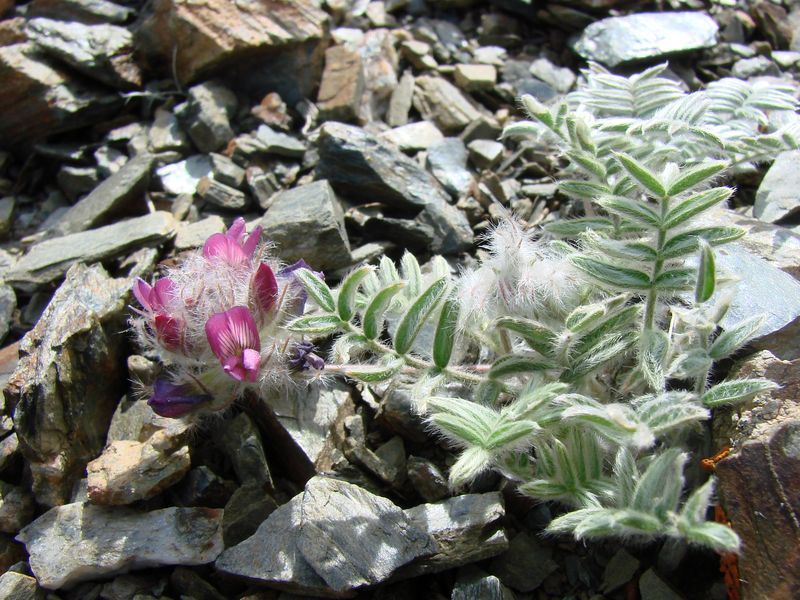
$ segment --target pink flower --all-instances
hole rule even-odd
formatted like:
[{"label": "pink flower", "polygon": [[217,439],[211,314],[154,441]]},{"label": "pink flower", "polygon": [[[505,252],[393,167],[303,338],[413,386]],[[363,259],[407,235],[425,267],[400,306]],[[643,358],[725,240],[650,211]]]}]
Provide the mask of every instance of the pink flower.
[{"label": "pink flower", "polygon": [[260,339],[254,318],[248,309],[243,306],[235,306],[227,311],[212,315],[206,323],[205,328],[206,334],[210,347],[221,363],[225,372],[233,378],[239,381],[256,381],[260,363]]},{"label": "pink flower", "polygon": [[170,350],[176,350],[181,347],[184,327],[184,321],[170,313],[170,306],[175,296],[175,283],[169,278],[158,279],[152,287],[139,277],[134,282],[132,291],[137,300],[145,310],[150,320],[150,326],[163,346]]},{"label": "pink flower", "polygon": [[252,302],[261,314],[269,314],[274,307],[278,297],[278,283],[273,271],[266,263],[260,263],[252,277],[250,294]]},{"label": "pink flower", "polygon": [[214,234],[208,238],[203,247],[202,253],[206,259],[219,258],[232,265],[241,265],[250,263],[263,230],[261,226],[257,226],[248,237],[245,232],[245,220],[239,216],[234,222],[226,233],[220,233]]}]

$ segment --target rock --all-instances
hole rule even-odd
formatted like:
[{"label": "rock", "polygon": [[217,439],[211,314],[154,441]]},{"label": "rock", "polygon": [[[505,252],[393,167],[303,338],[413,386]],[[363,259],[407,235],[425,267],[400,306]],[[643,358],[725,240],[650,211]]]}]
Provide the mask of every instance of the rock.
[{"label": "rock", "polygon": [[683,596],[677,593],[651,568],[644,572],[639,579],[639,590],[642,600],[683,600]]},{"label": "rock", "polygon": [[21,487],[15,486],[0,480],[0,531],[7,533],[15,533],[30,522],[34,514],[35,506],[33,497],[28,491]]},{"label": "rock", "polygon": [[[183,479],[170,490],[170,496],[178,506],[189,507],[200,507],[223,508],[230,500],[235,491],[239,489],[233,481],[222,478],[205,465],[201,465],[190,470]],[[224,538],[225,520],[226,514],[223,514],[223,536]]]},{"label": "rock", "polygon": [[[124,396],[117,406],[112,417],[107,436],[107,443],[123,440],[129,440],[143,442],[147,441],[154,433],[163,429],[169,430],[172,434],[177,435],[183,432],[187,426],[181,422],[173,419],[169,419],[156,415],[144,400],[129,399]],[[130,371],[130,359],[134,357],[129,357],[129,373]]]},{"label": "rock", "polygon": [[13,224],[14,210],[16,203],[16,199],[11,196],[0,198],[0,236],[6,237],[11,230]]},{"label": "rock", "polygon": [[211,80],[189,88],[187,101],[175,107],[175,114],[200,152],[213,152],[222,148],[235,136],[229,120],[235,113],[238,103],[236,95],[220,82]]},{"label": "rock", "polygon": [[406,475],[393,465],[385,461],[375,453],[361,443],[353,442],[352,438],[348,438],[348,443],[345,449],[345,456],[353,463],[364,469],[387,485],[398,486],[401,476]]},{"label": "rock", "polygon": [[260,433],[253,422],[247,414],[241,413],[218,428],[215,435],[215,443],[227,456],[240,483],[254,482],[273,489],[272,479],[265,455]]},{"label": "rock", "polygon": [[154,153],[173,151],[184,153],[190,149],[190,141],[187,135],[182,129],[178,120],[174,113],[160,107],[155,110],[153,122],[150,126],[148,134],[149,142],[149,150]]},{"label": "rock", "polygon": [[178,567],[172,573],[170,577],[170,583],[172,588],[183,598],[192,598],[195,600],[226,600],[226,598],[214,587],[193,570],[183,567]]},{"label": "rock", "polygon": [[392,31],[385,29],[373,29],[365,33],[363,42],[358,48],[364,66],[366,91],[362,99],[362,112],[360,116],[363,121],[370,122],[383,118],[388,108],[390,97],[398,85],[397,73],[399,60],[395,48],[396,39]]},{"label": "rock", "polygon": [[197,185],[197,195],[206,202],[214,206],[231,211],[241,211],[248,206],[249,200],[244,193],[230,186],[226,185],[208,177],[203,177]]},{"label": "rock", "polygon": [[17,307],[16,295],[11,287],[0,281],[0,342],[7,336],[11,324],[14,312]]},{"label": "rock", "polygon": [[154,497],[180,480],[190,470],[191,460],[188,447],[162,430],[154,434],[144,443],[131,440],[123,440],[111,442],[99,457],[87,464],[88,496],[92,503],[106,505],[125,505]]},{"label": "rock", "polygon": [[45,600],[45,592],[38,587],[35,579],[27,575],[12,571],[4,572],[0,579],[0,600]]},{"label": "rock", "polygon": [[100,182],[98,172],[96,167],[83,167],[67,165],[63,165],[59,170],[57,177],[59,187],[69,200],[73,202],[79,197],[93,190]]},{"label": "rock", "polygon": [[130,280],[110,278],[100,266],[75,265],[69,272],[34,328],[25,335],[20,346],[20,361],[5,390],[6,399],[14,406],[14,423],[21,449],[31,469],[33,491],[38,502],[46,507],[66,502],[75,481],[81,477],[87,462],[98,454],[103,445],[110,420],[125,383],[124,341],[119,334],[125,327],[124,307],[130,287]]},{"label": "rock", "polygon": [[473,181],[473,177],[470,171],[466,168],[468,156],[467,149],[463,141],[458,138],[446,138],[429,146],[426,158],[428,168],[434,176],[450,194],[454,198],[458,198],[464,195],[468,190]]},{"label": "rock", "polygon": [[381,239],[387,239],[407,248],[422,252],[426,251],[430,246],[436,242],[436,236],[433,226],[421,222],[419,218],[414,220],[408,219],[387,217],[380,214],[369,217],[364,224],[364,233],[368,238]]},{"label": "rock", "polygon": [[390,142],[395,145],[403,152],[412,152],[428,149],[430,146],[443,139],[443,136],[437,127],[428,121],[421,121],[394,128],[381,134],[381,138]]},{"label": "rock", "polygon": [[60,218],[55,230],[61,235],[84,231],[108,223],[123,214],[141,213],[146,211],[145,193],[148,185],[153,159],[152,155],[143,155],[130,160],[114,174],[107,178],[89,194],[74,205]]},{"label": "rock", "polygon": [[[22,17],[13,17],[0,20],[0,46],[9,46],[28,42],[25,32],[25,19]],[[3,6],[3,2],[9,3],[13,4],[13,0],[0,0],[0,17],[2,14]]]},{"label": "rock", "polygon": [[499,46],[482,46],[473,50],[472,54],[475,62],[481,64],[488,64],[496,66],[502,66],[507,58],[507,53],[506,49]]},{"label": "rock", "polygon": [[777,65],[771,60],[764,56],[756,56],[756,57],[740,59],[736,61],[731,70],[731,76],[741,79],[747,79],[760,76],[780,76],[781,72]]},{"label": "rock", "polygon": [[340,596],[354,589],[383,582],[399,567],[418,557],[432,553],[434,546],[426,533],[415,526],[402,510],[386,499],[374,495],[354,485],[338,480],[315,477],[310,480],[303,492],[271,514],[252,537],[224,552],[215,565],[222,572],[269,584],[278,584],[297,593],[333,593]]},{"label": "rock", "polygon": [[754,216],[764,221],[774,223],[778,222],[785,218],[790,218],[800,211],[800,199],[798,199],[797,190],[800,185],[800,176],[798,168],[800,164],[800,151],[795,150],[779,154],[766,173],[757,191],[753,212]]},{"label": "rock", "polygon": [[245,169],[236,164],[228,157],[217,153],[212,153],[208,155],[212,165],[212,174],[214,180],[238,190],[243,187],[245,176]]},{"label": "rock", "polygon": [[629,553],[624,549],[619,549],[607,564],[603,573],[602,588],[603,593],[607,593],[612,592],[632,580],[640,565],[640,561]]},{"label": "rock", "polygon": [[503,155],[504,147],[502,143],[488,140],[479,139],[471,141],[468,145],[470,159],[475,166],[480,169],[491,169],[499,163]]},{"label": "rock", "polygon": [[494,120],[482,115],[477,119],[471,122],[462,132],[458,137],[466,144],[476,139],[482,139],[495,140],[500,137],[502,131],[497,122]]},{"label": "rock", "polygon": [[170,508],[148,512],[139,512],[127,508],[96,506],[84,503],[73,503],[51,509],[21,531],[17,538],[25,544],[30,557],[31,569],[42,587],[56,589],[134,569],[168,565],[197,565],[209,563],[216,559],[223,549],[221,526],[222,511],[217,509],[197,508]]},{"label": "rock", "polygon": [[717,269],[739,278],[731,306],[720,324],[724,330],[729,328],[741,321],[754,315],[765,314],[767,318],[750,343],[756,347],[771,349],[782,358],[792,359],[800,356],[800,348],[795,342],[794,338],[800,325],[800,281],[776,268],[760,257],[749,252],[737,242],[715,250]]},{"label": "rock", "polygon": [[174,218],[168,213],[160,211],[144,216],[126,220],[100,228],[45,240],[31,247],[27,254],[21,258],[6,276],[6,281],[15,288],[25,291],[32,291],[58,280],[74,264],[80,262],[98,262],[121,256],[135,248],[161,244],[174,236],[176,225]]},{"label": "rock", "polygon": [[61,21],[47,18],[33,18],[28,21],[26,31],[28,38],[46,53],[63,62],[85,75],[120,90],[130,90],[142,86],[142,73],[133,58],[133,36],[126,28],[108,24],[87,25],[82,23]]},{"label": "rock", "polygon": [[288,111],[288,107],[278,93],[270,92],[264,96],[259,104],[251,109],[251,114],[259,119],[268,125],[276,127],[283,130],[288,130],[292,127],[293,119]]},{"label": "rock", "polygon": [[18,44],[0,47],[0,80],[3,84],[0,88],[0,105],[6,107],[0,114],[0,139],[9,147],[39,141],[50,135],[80,128],[95,123],[116,112],[122,104],[118,96],[73,79],[35,54],[33,44]]},{"label": "rock", "polygon": [[[171,64],[181,83],[189,83],[216,73],[259,98],[269,91],[277,91],[291,106],[311,95],[319,81],[327,39],[328,16],[314,0],[294,0],[290,2],[263,1],[234,3],[227,0],[212,0],[199,4],[191,0],[158,0],[144,16],[137,33],[139,44],[153,67],[169,77]],[[184,41],[178,46],[173,45],[176,38]]]},{"label": "rock", "polygon": [[800,375],[800,360],[782,361],[766,351],[762,351],[734,366],[731,378],[765,378],[779,383],[781,387],[763,394],[735,409],[716,411],[713,426],[715,444],[733,446],[734,453],[717,463],[716,471],[720,496],[728,517],[746,549],[739,561],[743,598],[793,598],[797,592],[794,574],[800,566],[800,540],[797,535],[798,523],[796,507],[800,505],[800,490],[796,484],[800,475]]},{"label": "rock", "polygon": [[387,430],[400,435],[405,439],[417,443],[428,443],[430,439],[428,427],[425,420],[415,410],[408,391],[392,386],[382,389],[369,389],[380,398],[379,410],[376,415],[376,421]]},{"label": "rock", "polygon": [[16,542],[8,536],[4,534],[0,534],[0,571],[5,572],[21,561],[23,562],[27,560],[27,556],[23,545]]},{"label": "rock", "polygon": [[415,79],[411,71],[407,70],[402,75],[397,86],[392,92],[386,117],[386,123],[392,127],[398,127],[407,124],[409,112],[412,106],[413,95],[415,83]]},{"label": "rock", "polygon": [[414,526],[426,531],[435,544],[436,552],[429,556],[423,556],[398,572],[396,578],[411,577],[426,573],[434,573],[461,566],[496,556],[508,549],[508,540],[502,527],[502,519],[506,515],[502,499],[498,492],[483,494],[466,494],[433,504],[423,504],[406,510],[405,512]]},{"label": "rock", "polygon": [[196,155],[176,163],[165,165],[157,169],[156,176],[159,180],[164,191],[172,195],[189,194],[194,194],[201,179],[211,175],[213,167],[210,157],[206,155]]},{"label": "rock", "polygon": [[317,98],[317,106],[320,112],[320,119],[349,122],[357,120],[362,96],[365,88],[364,70],[359,52],[344,46],[332,46],[325,51],[325,69],[323,73]]},{"label": "rock", "polygon": [[252,482],[248,482],[237,489],[231,496],[225,507],[222,524],[223,530],[223,537],[226,548],[232,547],[252,536],[263,522],[277,509],[278,505],[262,484]]},{"label": "rock", "polygon": [[512,591],[504,586],[498,578],[492,575],[488,575],[475,567],[466,567],[460,570],[451,595],[451,600],[516,600]]},{"label": "rock", "polygon": [[567,93],[574,85],[577,78],[574,72],[570,68],[556,66],[546,58],[540,58],[533,61],[529,68],[530,74],[551,86],[553,89],[562,94]]},{"label": "rock", "polygon": [[4,472],[12,467],[19,455],[19,444],[18,439],[15,433],[12,433],[0,441],[0,472]]},{"label": "rock", "polygon": [[507,551],[493,560],[491,564],[490,572],[496,575],[505,585],[522,592],[530,592],[537,589],[551,573],[558,569],[558,565],[552,558],[552,547],[543,545],[535,537],[523,532],[512,539]]},{"label": "rock", "polygon": [[255,141],[258,146],[259,150],[268,154],[273,154],[289,158],[302,159],[306,151],[306,147],[303,142],[287,134],[275,131],[266,125],[260,125],[255,136]]},{"label": "rock", "polygon": [[226,229],[223,219],[217,215],[213,215],[194,223],[187,224],[183,222],[178,226],[175,241],[175,246],[176,250],[181,251],[202,247],[206,240],[212,235],[216,233],[223,233]]},{"label": "rock", "polygon": [[273,198],[271,206],[261,221],[266,237],[276,244],[278,256],[290,264],[302,258],[315,269],[327,270],[345,266],[351,264],[350,247],[344,224],[344,216],[340,203],[328,181],[322,180],[280,192]]},{"label": "rock", "polygon": [[708,48],[715,45],[718,26],[714,20],[703,12],[671,12],[669,13],[641,13],[603,19],[588,26],[574,46],[575,51],[586,59],[600,62],[609,67],[615,67],[624,63],[647,60],[662,60],[668,55]]},{"label": "rock", "polygon": [[400,47],[403,57],[415,68],[419,70],[426,70],[437,69],[438,63],[431,54],[431,48],[430,44],[416,40],[408,40],[403,42]]},{"label": "rock", "polygon": [[424,75],[416,78],[416,85],[413,98],[413,105],[426,120],[432,120],[444,133],[456,133],[462,130],[472,121],[479,117],[480,113],[455,86],[443,78],[429,75]]},{"label": "rock", "polygon": [[415,456],[409,456],[407,463],[407,476],[412,485],[419,495],[427,502],[435,502],[447,496],[449,491],[447,483],[447,479],[436,465],[427,459]]},{"label": "rock", "polygon": [[45,17],[65,21],[75,21],[88,24],[113,23],[117,24],[124,23],[135,13],[133,9],[105,0],[33,0],[27,7],[27,17]]},{"label": "rock", "polygon": [[380,198],[383,203],[396,209],[420,212],[418,220],[434,228],[435,241],[431,248],[432,252],[453,253],[468,249],[472,244],[472,233],[465,216],[454,207],[449,205],[447,196],[433,177],[413,161],[391,146],[375,138],[359,128],[336,123],[326,123],[321,129],[319,141],[320,162],[317,168],[318,176],[328,179],[335,190],[347,197],[361,197]]},{"label": "rock", "polygon": [[485,64],[460,64],[455,66],[454,77],[457,86],[468,92],[479,91],[486,91],[494,89],[497,79],[497,71],[494,66]]},{"label": "rock", "polygon": [[350,390],[344,385],[336,383],[324,388],[315,385],[305,389],[290,390],[282,394],[272,394],[264,399],[267,411],[259,406],[253,411],[265,416],[259,423],[272,442],[271,447],[294,480],[303,484],[316,473],[328,471],[333,467],[334,453],[344,440],[344,420],[354,413],[355,409]]}]

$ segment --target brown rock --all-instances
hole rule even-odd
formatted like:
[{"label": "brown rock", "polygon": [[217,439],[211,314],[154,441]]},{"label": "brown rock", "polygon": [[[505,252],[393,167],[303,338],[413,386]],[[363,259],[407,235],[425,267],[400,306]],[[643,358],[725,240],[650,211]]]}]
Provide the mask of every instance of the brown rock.
[{"label": "brown rock", "polygon": [[35,507],[33,498],[29,491],[21,487],[16,486],[0,480],[0,531],[7,533],[15,533],[30,522],[34,514]]},{"label": "brown rock", "polygon": [[764,377],[780,383],[782,387],[762,395],[735,411],[720,411],[715,415],[714,428],[716,442],[720,447],[733,441],[734,453],[717,464],[720,495],[725,509],[734,529],[742,539],[743,551],[739,564],[743,598],[754,599],[788,600],[800,597],[800,583],[797,578],[800,567],[800,408],[800,360],[786,361],[777,359],[768,352],[762,351],[741,364],[732,376],[739,377]]},{"label": "brown rock", "polygon": [[25,32],[25,19],[22,17],[15,17],[0,21],[0,46],[8,46],[25,42],[27,39]]},{"label": "brown rock", "polygon": [[417,77],[413,100],[414,106],[425,119],[433,120],[444,133],[458,133],[473,121],[482,115],[458,88],[443,78],[434,76],[425,75]]},{"label": "brown rock", "polygon": [[344,46],[334,46],[325,51],[325,69],[323,73],[318,96],[317,105],[320,111],[320,117],[324,120],[333,120],[349,122],[357,119],[361,98],[364,91],[364,71],[359,53]]},{"label": "brown rock", "polygon": [[5,146],[37,141],[49,135],[82,127],[99,121],[114,112],[122,102],[118,96],[101,91],[69,78],[66,74],[56,69],[36,54],[31,44],[17,44],[0,48],[0,105],[5,108],[0,113],[0,139]]},{"label": "brown rock", "polygon": [[169,73],[174,58],[175,73],[182,83],[192,82],[213,73],[222,75],[238,85],[252,91],[260,90],[259,96],[269,91],[276,91],[291,104],[311,95],[319,80],[328,33],[328,15],[312,0],[253,0],[249,2],[232,2],[228,0],[155,0],[138,29],[139,44],[154,69]]},{"label": "brown rock", "polygon": [[0,572],[6,572],[13,565],[18,562],[26,560],[25,549],[23,545],[14,541],[10,536],[4,534],[0,534]]},{"label": "brown rock", "polygon": [[98,454],[103,445],[110,420],[126,382],[124,338],[120,333],[125,329],[124,309],[130,286],[130,280],[110,278],[100,265],[89,267],[80,264],[72,267],[34,328],[23,339],[20,345],[20,362],[3,393],[14,409],[14,423],[22,452],[31,469],[33,493],[43,506],[54,506],[68,501],[74,483],[82,476],[86,463]]},{"label": "brown rock", "polygon": [[5,14],[9,12],[13,7],[15,3],[14,0],[0,0],[0,17],[5,16]]},{"label": "brown rock", "polygon": [[88,483],[88,495],[91,503],[107,505],[124,505],[153,497],[182,479],[189,470],[191,465],[189,449],[179,441],[182,436],[172,437],[167,431],[162,430],[157,432],[145,443],[129,440],[122,440],[111,442],[101,455],[87,465]]}]

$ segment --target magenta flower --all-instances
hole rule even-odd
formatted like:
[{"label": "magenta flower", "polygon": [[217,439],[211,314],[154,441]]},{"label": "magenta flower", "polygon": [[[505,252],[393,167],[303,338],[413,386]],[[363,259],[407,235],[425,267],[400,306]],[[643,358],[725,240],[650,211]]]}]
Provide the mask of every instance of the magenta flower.
[{"label": "magenta flower", "polygon": [[253,276],[251,283],[250,295],[253,303],[258,311],[262,314],[269,314],[274,307],[278,297],[278,283],[273,271],[266,263],[260,263]]},{"label": "magenta flower", "polygon": [[179,418],[189,413],[198,405],[212,400],[211,396],[204,394],[195,394],[189,385],[176,385],[162,379],[156,379],[153,385],[153,393],[147,403],[157,415],[169,418]]},{"label": "magenta flower", "polygon": [[160,342],[169,350],[179,349],[182,345],[184,325],[181,319],[170,313],[170,305],[175,296],[175,284],[170,278],[160,278],[152,287],[139,277],[134,282],[132,291],[137,300],[145,310],[150,320],[150,325]]},{"label": "magenta flower", "polygon": [[226,374],[239,381],[256,381],[261,358],[260,353],[260,339],[254,318],[248,309],[243,306],[235,306],[227,311],[212,315],[205,324],[206,336],[213,353],[218,357]]},{"label": "magenta flower", "polygon": [[207,259],[218,258],[232,265],[241,265],[250,263],[263,230],[261,226],[257,226],[248,237],[245,232],[245,220],[240,216],[233,223],[227,232],[214,234],[208,238],[203,247],[202,254]]}]

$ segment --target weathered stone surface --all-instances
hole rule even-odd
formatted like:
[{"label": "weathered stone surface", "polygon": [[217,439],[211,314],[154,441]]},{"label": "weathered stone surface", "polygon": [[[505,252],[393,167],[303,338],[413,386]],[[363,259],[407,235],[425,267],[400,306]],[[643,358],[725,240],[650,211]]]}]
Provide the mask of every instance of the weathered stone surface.
[{"label": "weathered stone surface", "polygon": [[474,165],[480,169],[491,169],[500,161],[503,155],[504,147],[502,143],[490,140],[477,139],[469,143],[468,147],[470,159]]},{"label": "weathered stone surface", "polygon": [[286,262],[292,263],[302,258],[314,268],[324,270],[333,269],[351,264],[349,240],[344,225],[344,216],[341,205],[328,181],[322,180],[281,192],[274,197],[270,207],[261,221],[266,237],[276,243],[278,256]]},{"label": "weathered stone surface", "polygon": [[512,540],[506,552],[493,560],[491,564],[491,572],[500,578],[503,583],[516,590],[523,592],[530,592],[538,588],[549,574],[557,569],[558,565],[552,558],[552,548],[544,545],[525,532],[519,534]]},{"label": "weathered stone surface", "polygon": [[304,482],[318,472],[328,471],[333,467],[333,452],[344,441],[344,420],[355,412],[355,407],[349,390],[341,384],[333,384],[324,388],[317,386],[271,394],[264,399],[268,411],[261,413],[267,416],[259,423],[272,441],[271,446],[288,472]]},{"label": "weathered stone surface", "polygon": [[670,587],[670,585],[656,573],[654,569],[650,568],[642,574],[639,580],[639,590],[642,600],[682,600],[683,596]]},{"label": "weathered stone surface", "polygon": [[473,174],[466,168],[468,157],[468,151],[462,139],[450,137],[434,144],[428,148],[427,159],[427,167],[435,177],[450,194],[454,198],[458,198],[464,195],[468,190],[473,181]]},{"label": "weathered stone surface", "polygon": [[[170,490],[170,496],[178,506],[191,507],[199,507],[222,508],[230,501],[232,496],[238,488],[235,482],[221,477],[205,465],[201,465],[190,470],[183,479]],[[223,537],[225,537],[224,530],[226,512],[223,516]],[[226,546],[232,545],[226,539]]]},{"label": "weathered stone surface", "polygon": [[213,179],[221,183],[236,189],[242,189],[245,177],[245,170],[226,156],[212,152],[209,156],[212,164],[212,173]]},{"label": "weathered stone surface", "polygon": [[717,464],[718,487],[724,508],[745,549],[739,561],[743,598],[795,598],[800,594],[796,574],[800,568],[800,543],[797,508],[800,504],[800,412],[800,360],[788,361],[778,359],[763,350],[734,368],[731,377],[740,378],[762,377],[779,383],[781,387],[761,395],[735,410],[717,411],[713,424],[715,443],[720,446],[732,444],[735,452]]},{"label": "weathered stone surface", "polygon": [[[216,0],[200,3],[190,0],[158,0],[144,19],[138,31],[139,42],[152,65],[167,75],[173,62],[173,49],[177,48],[174,63],[178,79],[184,84],[212,74],[218,74],[253,92],[260,90],[259,97],[268,91],[276,91],[291,105],[311,95],[319,81],[327,38],[328,16],[313,0],[238,2]],[[176,39],[183,42],[176,47],[174,43]]]},{"label": "weathered stone surface", "polygon": [[574,47],[577,53],[588,60],[594,60],[612,67],[628,62],[644,60],[658,60],[672,54],[708,48],[715,44],[718,26],[714,20],[703,12],[671,12],[669,13],[642,13],[604,19],[591,24],[586,28]]},{"label": "weathered stone surface", "polygon": [[7,571],[0,578],[0,599],[5,600],[44,600],[45,596],[45,592],[38,587],[36,580],[32,577],[12,571]]},{"label": "weathered stone surface", "polygon": [[413,98],[414,107],[419,111],[423,118],[431,120],[445,133],[457,133],[464,129],[469,123],[478,118],[481,114],[454,85],[441,77],[424,75],[416,78],[416,85]]},{"label": "weathered stone surface", "polygon": [[124,329],[124,308],[130,285],[130,280],[110,278],[100,266],[75,265],[70,271],[36,325],[24,338],[20,346],[21,359],[5,390],[6,399],[14,406],[14,422],[21,449],[30,466],[34,493],[39,504],[52,506],[66,502],[73,484],[82,474],[87,462],[98,454],[103,445],[108,425],[125,383],[124,339],[118,333]]},{"label": "weathered stone surface", "polygon": [[55,20],[47,18],[35,18],[28,21],[26,31],[28,38],[46,53],[66,63],[83,74],[118,89],[125,90],[134,89],[142,85],[142,73],[133,58],[133,35],[125,28],[108,24],[87,25],[80,23]]},{"label": "weathered stone surface", "polygon": [[445,497],[448,492],[447,478],[442,473],[440,469],[430,461],[424,458],[413,456],[409,456],[407,463],[407,475],[410,482],[419,495],[427,502],[435,502]]},{"label": "weathered stone surface", "polygon": [[14,311],[17,307],[16,296],[13,289],[4,283],[0,282],[0,342],[4,339],[10,328]]},{"label": "weathered stone surface", "polygon": [[421,212],[417,218],[433,227],[436,238],[432,248],[434,252],[450,253],[464,250],[472,246],[472,232],[464,215],[454,207],[449,205],[447,196],[433,177],[412,160],[390,145],[377,139],[359,128],[336,123],[327,123],[322,127],[319,140],[320,162],[317,168],[319,176],[328,179],[335,190],[346,197],[361,198],[380,198],[382,202],[397,209]]},{"label": "weathered stone surface", "polygon": [[195,600],[226,600],[226,596],[223,596],[217,589],[204,579],[195,571],[191,569],[183,567],[178,567],[172,573],[169,580],[172,588],[183,598],[192,598]]},{"label": "weathered stone surface", "polygon": [[146,212],[145,193],[148,185],[153,159],[151,155],[143,155],[130,160],[118,171],[106,179],[89,194],[74,205],[62,216],[56,227],[57,232],[62,235],[83,231],[109,222],[123,214],[142,213]]},{"label": "weathered stone surface", "polygon": [[238,103],[236,95],[220,82],[211,80],[194,86],[189,89],[187,101],[175,107],[175,114],[200,152],[213,152],[221,149],[235,136],[229,120],[235,113]]},{"label": "weathered stone surface", "polygon": [[394,144],[403,152],[424,150],[443,139],[443,135],[436,126],[428,121],[421,121],[397,127],[383,133],[380,137]]},{"label": "weathered stone surface", "polygon": [[102,23],[123,23],[134,14],[133,9],[105,0],[34,0],[27,5],[27,15],[31,17],[45,17],[67,21],[76,21],[89,24]]},{"label": "weathered stone surface", "polygon": [[171,238],[175,234],[176,222],[170,213],[160,211],[141,217],[133,218],[100,228],[46,240],[34,245],[6,276],[6,281],[16,288],[31,291],[56,281],[73,265],[80,262],[88,263],[101,261],[124,255],[132,249],[144,246],[157,245]]},{"label": "weathered stone surface", "polygon": [[800,187],[800,151],[796,150],[779,154],[765,175],[757,191],[753,213],[755,217],[767,222],[773,223],[795,215],[800,209],[800,199],[797,192]]},{"label": "weathered stone surface", "polygon": [[117,406],[112,417],[107,436],[107,443],[123,440],[128,440],[144,442],[156,432],[163,429],[168,429],[172,435],[178,435],[186,429],[187,425],[181,421],[160,417],[154,413],[145,400],[137,400],[123,397]]},{"label": "weathered stone surface", "polygon": [[272,489],[273,485],[271,476],[265,455],[260,433],[251,419],[246,413],[240,413],[217,429],[215,437],[215,443],[227,456],[240,483],[253,482],[258,483]]},{"label": "weathered stone surface", "polygon": [[252,536],[263,522],[277,509],[278,505],[262,484],[249,482],[237,489],[232,495],[225,507],[222,523],[225,546],[229,548],[238,544]]},{"label": "weathered stone surface", "polygon": [[159,180],[164,191],[174,195],[187,194],[194,194],[201,179],[211,174],[213,168],[211,160],[208,155],[194,155],[182,161],[166,165],[157,169],[156,176]]},{"label": "weathered stone surface", "polygon": [[495,67],[491,65],[479,64],[461,64],[455,66],[454,77],[455,81],[458,86],[467,92],[491,90],[495,86],[497,78],[497,71]]},{"label": "weathered stone surface", "polygon": [[34,512],[34,500],[32,496],[26,489],[1,481],[0,482],[0,531],[7,533],[15,533],[32,520]]},{"label": "weathered stone surface", "polygon": [[420,558],[397,573],[397,579],[411,577],[425,573],[434,573],[493,557],[505,551],[508,547],[508,540],[502,526],[502,520],[505,515],[505,510],[501,495],[496,492],[482,494],[468,494],[455,497],[439,503],[419,505],[405,511],[413,524],[427,532],[434,542],[437,549],[434,554]]},{"label": "weathered stone surface", "polygon": [[126,505],[141,500],[152,498],[178,481],[189,471],[191,464],[189,449],[177,438],[162,430],[155,433],[144,443],[131,440],[123,440],[111,442],[99,457],[87,464],[87,475],[88,497],[92,503],[106,505]]},{"label": "weathered stone surface", "polygon": [[325,69],[323,73],[317,98],[317,106],[320,112],[320,118],[324,120],[353,121],[357,119],[362,96],[365,88],[364,70],[359,52],[344,46],[334,46],[327,49],[325,53]]},{"label": "weathered stone surface", "polygon": [[52,134],[79,128],[103,119],[118,109],[122,101],[117,95],[95,89],[72,79],[37,55],[32,44],[16,44],[0,48],[0,80],[3,84],[0,88],[0,105],[6,107],[0,114],[0,145],[10,148],[17,144],[38,141]]},{"label": "weathered stone surface", "polygon": [[505,587],[497,577],[489,575],[474,567],[466,567],[460,571],[451,595],[451,600],[514,600],[515,596],[511,590]]},{"label": "weathered stone surface", "polygon": [[244,193],[230,186],[210,178],[206,177],[201,179],[197,186],[197,195],[205,201],[210,204],[226,210],[235,211],[241,211],[249,205],[249,200]]},{"label": "weathered stone surface", "polygon": [[609,561],[604,569],[602,585],[602,589],[604,593],[612,592],[632,580],[640,566],[640,561],[624,549],[619,549]]},{"label": "weathered stone surface", "polygon": [[256,132],[255,139],[259,151],[269,154],[273,154],[290,158],[303,158],[307,148],[303,142],[287,134],[276,131],[266,125],[260,125]]},{"label": "weathered stone surface", "polygon": [[187,135],[183,130],[177,118],[174,113],[159,106],[155,111],[153,122],[150,126],[148,132],[148,143],[149,150],[155,153],[174,151],[183,153],[189,150],[190,146],[190,142]]},{"label": "weathered stone surface", "polygon": [[327,593],[331,595],[343,595],[356,588],[381,582],[386,579],[399,567],[418,557],[431,553],[435,547],[426,532],[416,527],[404,512],[388,500],[374,495],[354,485],[338,480],[316,477],[309,481],[304,492],[271,514],[252,537],[224,552],[216,562],[217,570],[264,583],[277,584],[301,593]]},{"label": "weathered stone surface", "polygon": [[83,503],[73,503],[51,509],[21,531],[17,538],[25,544],[30,557],[31,569],[42,587],[49,589],[57,589],[77,583],[140,568],[167,565],[198,565],[214,561],[223,549],[221,523],[222,511],[217,509],[196,508],[170,508],[144,513],[121,507],[104,507]]},{"label": "weathered stone surface", "polygon": [[176,249],[180,251],[201,247],[210,236],[216,233],[221,233],[225,231],[226,227],[222,218],[217,215],[213,215],[196,222],[187,224],[182,223],[178,226],[174,244]]},{"label": "weathered stone surface", "polygon": [[14,565],[19,562],[27,559],[24,546],[5,534],[0,534],[0,571],[6,572]]},{"label": "weathered stone surface", "polygon": [[403,74],[391,95],[386,118],[386,122],[393,127],[398,127],[407,124],[409,112],[412,106],[415,79],[411,71],[407,70]]},{"label": "weathered stone surface", "polygon": [[529,68],[530,74],[549,85],[556,91],[563,94],[569,92],[575,83],[577,78],[575,74],[571,69],[564,67],[558,67],[551,62],[546,58],[542,57],[533,61]]}]

